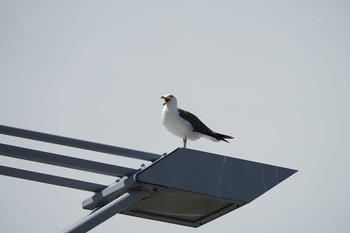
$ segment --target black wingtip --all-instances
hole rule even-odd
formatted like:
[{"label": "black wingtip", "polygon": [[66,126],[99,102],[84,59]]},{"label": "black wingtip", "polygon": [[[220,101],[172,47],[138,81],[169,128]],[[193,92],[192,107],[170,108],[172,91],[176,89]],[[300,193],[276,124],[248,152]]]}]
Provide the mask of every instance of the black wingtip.
[{"label": "black wingtip", "polygon": [[224,141],[228,143],[230,142],[225,139],[233,139],[235,138],[231,136],[218,133],[215,132],[214,134],[216,139],[219,140]]}]

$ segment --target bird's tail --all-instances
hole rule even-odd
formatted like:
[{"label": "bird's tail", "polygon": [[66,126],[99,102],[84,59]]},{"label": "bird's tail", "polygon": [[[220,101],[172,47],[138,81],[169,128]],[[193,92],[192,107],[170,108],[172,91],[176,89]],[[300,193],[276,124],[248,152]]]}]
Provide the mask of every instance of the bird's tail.
[{"label": "bird's tail", "polygon": [[228,143],[230,142],[224,139],[233,139],[234,137],[227,135],[222,134],[214,132],[213,131],[213,135],[212,136],[219,141],[221,140],[226,142]]}]

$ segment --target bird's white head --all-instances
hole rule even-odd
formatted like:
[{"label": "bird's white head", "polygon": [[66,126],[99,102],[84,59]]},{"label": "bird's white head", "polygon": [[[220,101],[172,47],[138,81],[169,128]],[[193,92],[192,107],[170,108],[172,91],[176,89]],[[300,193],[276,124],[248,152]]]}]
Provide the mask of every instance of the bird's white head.
[{"label": "bird's white head", "polygon": [[176,96],[174,96],[170,94],[170,95],[161,96],[161,100],[162,98],[165,102],[164,101],[163,105],[171,106],[169,105],[177,106],[177,99],[174,97]]}]

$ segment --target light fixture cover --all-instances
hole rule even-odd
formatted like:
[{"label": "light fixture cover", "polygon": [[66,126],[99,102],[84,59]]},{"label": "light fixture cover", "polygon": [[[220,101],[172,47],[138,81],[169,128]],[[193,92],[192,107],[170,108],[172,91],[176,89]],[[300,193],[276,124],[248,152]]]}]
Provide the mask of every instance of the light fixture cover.
[{"label": "light fixture cover", "polygon": [[122,212],[124,214],[190,226],[197,227],[228,212],[238,208],[250,202],[296,172],[296,170],[223,156],[195,150],[180,148],[146,168],[137,175],[136,180],[139,185],[154,186],[154,193],[131,206]]}]

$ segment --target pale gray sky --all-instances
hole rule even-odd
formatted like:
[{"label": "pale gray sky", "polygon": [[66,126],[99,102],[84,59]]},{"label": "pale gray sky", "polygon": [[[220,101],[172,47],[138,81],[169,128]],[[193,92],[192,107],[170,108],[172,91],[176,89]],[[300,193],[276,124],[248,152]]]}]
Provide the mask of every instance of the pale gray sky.
[{"label": "pale gray sky", "polygon": [[[179,106],[196,114],[211,128],[236,137],[231,143],[215,143],[204,139],[187,144],[190,148],[297,169],[299,172],[251,203],[197,229],[118,215],[101,224],[91,232],[164,232],[206,233],[217,232],[258,232],[262,233],[279,232],[337,232],[344,233],[349,231],[350,201],[350,151],[348,142],[350,129],[350,54],[350,4],[345,1],[182,1],[38,1],[1,1],[0,8],[0,124],[77,138],[157,153],[171,152],[183,142],[166,131],[160,120],[162,104],[159,96],[170,93],[178,98]],[[81,209],[81,202],[92,195],[91,193],[1,176],[0,203],[1,209],[0,232],[59,232],[89,213]],[[0,156],[0,164],[73,176],[110,182],[87,174],[60,170],[53,167],[10,159]],[[40,143],[0,136],[0,142],[67,153],[65,148],[44,145]],[[75,157],[96,158],[122,165],[138,166],[140,164],[116,157],[69,150]]]}]

